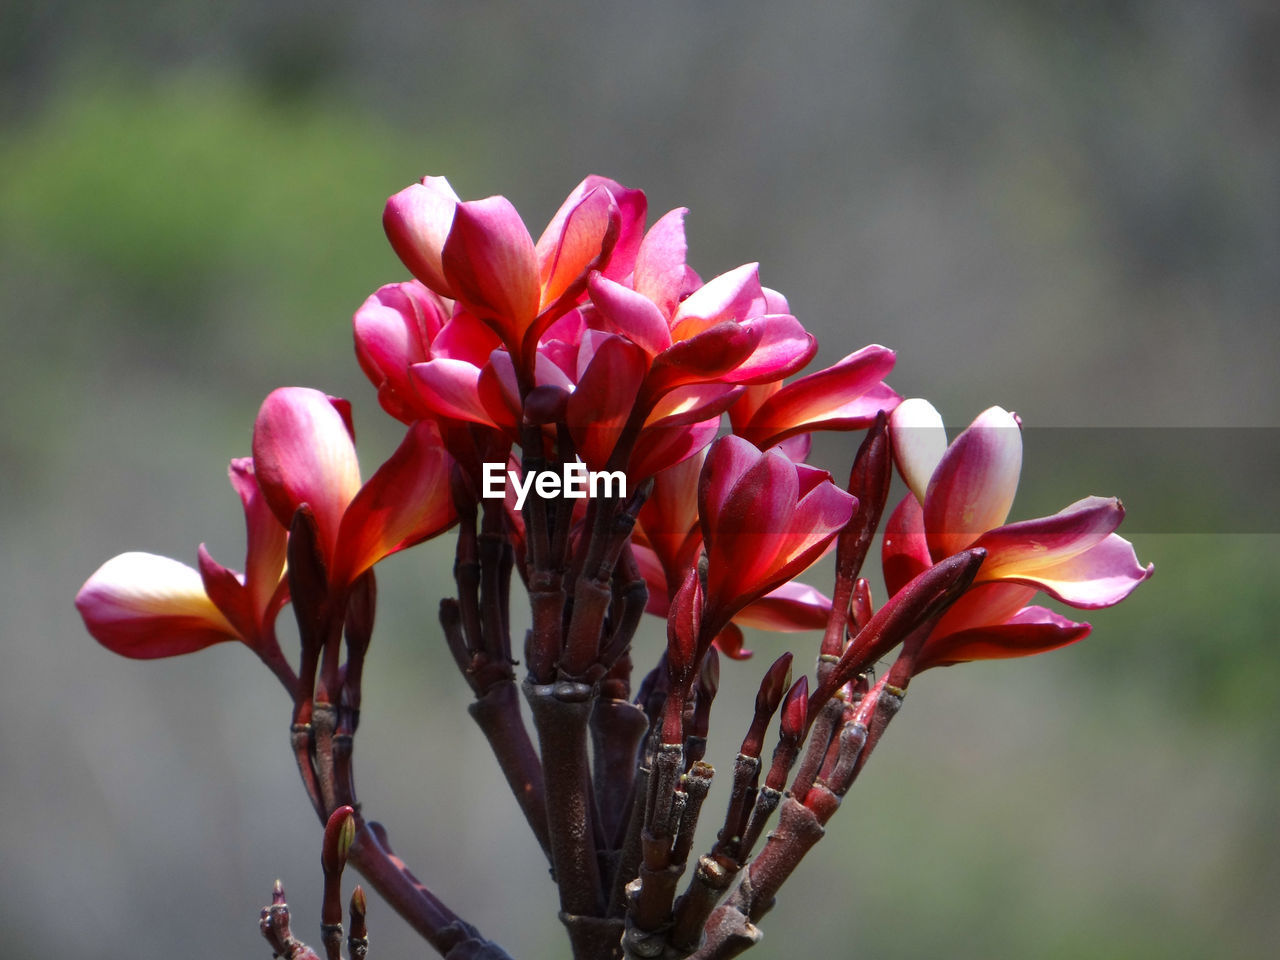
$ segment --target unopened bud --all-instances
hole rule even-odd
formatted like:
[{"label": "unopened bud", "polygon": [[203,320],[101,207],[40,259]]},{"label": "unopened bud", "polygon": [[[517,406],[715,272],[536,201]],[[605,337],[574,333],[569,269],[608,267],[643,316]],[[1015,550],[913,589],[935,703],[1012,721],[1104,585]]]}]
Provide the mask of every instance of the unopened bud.
[{"label": "unopened bud", "polygon": [[345,866],[349,850],[355,838],[355,826],[354,811],[351,806],[343,806],[336,809],[328,820],[325,830],[322,848],[322,867],[326,875],[341,873]]},{"label": "unopened bud", "polygon": [[807,676],[802,675],[789,692],[781,713],[780,726],[780,734],[784,739],[797,740],[803,736],[807,722],[808,690]]}]

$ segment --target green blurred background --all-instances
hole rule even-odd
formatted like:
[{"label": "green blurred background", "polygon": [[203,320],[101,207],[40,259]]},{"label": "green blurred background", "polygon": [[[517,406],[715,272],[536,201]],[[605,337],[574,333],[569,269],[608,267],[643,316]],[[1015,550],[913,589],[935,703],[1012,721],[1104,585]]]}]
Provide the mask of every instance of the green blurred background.
[{"label": "green blurred background", "polygon": [[[82,581],[111,554],[140,548],[192,561],[202,540],[222,562],[239,567],[244,535],[225,462],[246,452],[258,402],[275,385],[307,384],[353,399],[367,475],[397,440],[351,356],[349,315],[375,286],[405,276],[380,233],[384,197],[425,173],[446,174],[464,197],[508,194],[536,232],[583,174],[599,172],[648,190],[652,214],[688,204],[692,262],[706,277],[752,259],[822,341],[824,363],[872,340],[900,350],[895,387],[930,399],[958,426],[993,402],[1018,410],[1030,427],[1098,427],[1095,456],[1054,456],[1051,431],[1038,434],[1014,517],[1033,516],[1090,493],[1125,497],[1137,550],[1159,573],[1120,609],[1096,613],[1090,640],[1054,656],[926,674],[843,812],[767,918],[761,956],[1004,957],[1261,957],[1280,939],[1280,750],[1276,484],[1280,422],[1280,10],[1273,3],[925,1],[792,5],[740,2],[523,5],[404,2],[17,2],[0,9],[0,633],[0,915],[10,956],[266,957],[255,919],[275,876],[284,876],[304,939],[317,939],[319,828],[307,808],[287,747],[288,704],[264,668],[230,644],[177,660],[137,664],[108,655],[85,635],[70,601]],[[357,757],[364,804],[437,894],[521,958],[562,956],[553,888],[475,729],[432,620],[447,585],[448,548],[426,547],[386,563]],[[732,715],[765,664],[727,665],[709,759],[727,770],[741,725]],[[423,948],[380,902],[369,912],[376,957],[423,956]],[[1191,428],[1232,427],[1229,466]],[[1156,428],[1158,454],[1133,456],[1133,427]],[[652,624],[637,659],[650,661],[661,633]]]}]

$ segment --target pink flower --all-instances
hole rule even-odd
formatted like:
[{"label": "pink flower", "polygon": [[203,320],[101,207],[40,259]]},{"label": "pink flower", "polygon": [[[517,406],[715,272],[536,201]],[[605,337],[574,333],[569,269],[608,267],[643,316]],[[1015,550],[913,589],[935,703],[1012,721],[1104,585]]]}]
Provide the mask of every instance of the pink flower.
[{"label": "pink flower", "polygon": [[641,243],[631,286],[594,273],[587,285],[602,328],[623,335],[641,348],[650,361],[636,405],[646,411],[672,390],[695,385],[719,385],[722,393],[730,386],[774,382],[802,368],[816,352],[816,342],[789,312],[785,298],[760,284],[757,264],[746,264],[702,284],[684,262],[683,210],[673,211],[656,223]]},{"label": "pink flower", "polygon": [[825,551],[851,516],[857,500],[834,485],[826,472],[794,462],[777,450],[761,452],[748,442],[733,435],[722,437],[712,445],[701,473],[698,492],[699,514],[707,558],[706,610],[702,628],[714,637],[740,610],[797,576]]},{"label": "pink flower", "polygon": [[367,483],[362,486],[347,403],[309,388],[289,387],[274,390],[262,404],[254,428],[253,449],[258,481],[266,500],[282,524],[290,524],[299,506],[308,503],[314,516],[320,552],[325,563],[331,591],[340,593],[382,558],[444,531],[456,520],[449,484],[451,459],[442,446],[438,430],[432,422],[421,419],[410,426],[403,442]]},{"label": "pink flower", "polygon": [[432,353],[432,345],[451,314],[453,305],[415,280],[385,285],[368,298],[354,315],[353,322],[356,355],[362,369],[377,389],[379,402],[389,414],[407,424],[435,412],[422,403],[411,375],[411,366],[428,360]]},{"label": "pink flower", "polygon": [[[665,618],[669,612],[672,594],[682,581],[685,571],[695,568],[701,555],[702,533],[697,512],[698,478],[706,457],[702,452],[656,474],[652,491],[640,512],[633,551],[650,593],[645,611]],[[825,625],[832,602],[819,591],[803,583],[786,582],[739,610],[714,639],[714,644],[721,652],[734,659],[747,659],[752,652],[744,648],[743,626],[782,632],[792,632],[821,629]]]},{"label": "pink flower", "polygon": [[[494,329],[510,352],[522,377],[532,377],[533,355],[543,330],[580,301],[589,271],[627,272],[635,255],[646,208],[643,193],[594,175],[578,184],[535,244],[512,204],[502,196],[461,203],[445,178],[428,177],[390,197],[384,212],[384,226],[393,248],[413,274],[436,293],[455,300]],[[609,266],[616,250],[618,263]]]},{"label": "pink flower", "polygon": [[916,670],[967,660],[1020,656],[1052,649],[1082,639],[1091,629],[1042,607],[1025,605],[1039,590],[1073,607],[1091,609],[1115,605],[1152,574],[1153,566],[1141,567],[1130,543],[1114,533],[1124,516],[1123,508],[1116,498],[1087,497],[1048,517],[1006,524],[1021,471],[1022,449],[1020,423],[1014,415],[996,406],[984,412],[948,446],[939,414],[925,400],[905,400],[892,415],[890,426],[895,460],[912,493],[899,504],[886,524],[883,557],[886,584],[892,596],[917,574],[946,557],[973,547],[988,551],[973,585],[936,624],[917,657]]},{"label": "pink flower", "polygon": [[111,651],[140,660],[185,654],[222,641],[239,640],[265,657],[279,653],[274,634],[274,619],[288,597],[284,574],[286,533],[268,509],[255,481],[251,459],[232,460],[229,470],[231,482],[241,497],[247,528],[245,574],[237,574],[215,563],[202,544],[198,550],[199,571],[167,557],[141,552],[124,553],[108,561],[89,578],[76,597],[76,605],[91,635]]}]

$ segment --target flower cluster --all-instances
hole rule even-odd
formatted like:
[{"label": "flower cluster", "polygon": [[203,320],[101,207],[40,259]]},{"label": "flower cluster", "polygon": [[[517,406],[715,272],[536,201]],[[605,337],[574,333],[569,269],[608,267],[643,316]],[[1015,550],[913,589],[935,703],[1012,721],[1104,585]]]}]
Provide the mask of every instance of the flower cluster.
[{"label": "flower cluster", "polygon": [[[390,197],[382,217],[389,241],[413,278],[380,287],[354,314],[355,353],[384,410],[407,428],[398,450],[362,483],[349,404],[311,388],[282,387],[265,398],[254,425],[251,457],[231,462],[231,481],[243,504],[249,543],[242,575],[217,564],[201,545],[195,568],[144,552],[118,555],[92,575],[75,601],[91,634],[112,651],[141,659],[187,653],[223,640],[241,640],[277,674],[293,701],[294,754],[316,814],[348,831],[343,853],[439,952],[495,950],[415,879],[356,805],[350,759],[376,602],[373,567],[386,556],[457,527],[454,597],[439,609],[444,640],[476,698],[472,712],[552,866],[575,957],[732,955],[759,937],[755,923],[852,784],[915,675],[933,666],[1035,653],[1076,641],[1090,628],[1030,602],[1038,592],[1083,609],[1114,605],[1150,574],[1115,530],[1124,514],[1118,500],[1088,497],[1047,518],[1007,523],[1021,468],[1020,421],[993,406],[948,446],[939,415],[925,400],[904,400],[885,383],[896,355],[874,344],[804,376],[818,343],[750,263],[704,281],[687,262],[683,208],[648,222],[645,194],[595,175],[576,186],[536,241],[505,197],[462,202],[444,178],[428,177]],[[685,894],[675,896],[713,770],[702,758],[721,654],[745,659],[743,626],[821,634],[816,678],[792,681],[790,652],[766,671],[734,770],[732,794],[716,847],[700,859]],[[531,620],[522,655],[537,747],[520,715],[508,600],[513,571],[529,592]],[[815,431],[865,431],[846,485],[807,461]],[[895,464],[909,491],[884,525],[884,602],[877,608],[861,569],[885,509]],[[666,619],[668,644],[633,692],[632,642],[644,611]],[[626,483],[591,498],[533,481],[538,474],[573,467],[619,475]],[[274,620],[287,603],[297,617],[302,646],[296,669],[277,643]],[[834,547],[832,596],[795,579]],[[520,498],[489,496],[485,477],[497,465],[521,486]],[[767,769],[760,759],[766,728],[779,713],[778,746]],[[780,827],[753,858],[767,818],[780,806]],[[891,669],[877,681],[869,669],[897,650]],[[267,939],[288,940],[287,911]]]}]

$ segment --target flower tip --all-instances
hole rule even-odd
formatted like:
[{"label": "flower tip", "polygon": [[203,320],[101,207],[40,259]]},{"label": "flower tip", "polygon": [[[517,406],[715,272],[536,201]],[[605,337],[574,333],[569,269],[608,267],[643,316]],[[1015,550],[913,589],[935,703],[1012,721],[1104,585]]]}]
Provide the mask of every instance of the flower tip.
[{"label": "flower tip", "polygon": [[277,878],[273,884],[272,901],[273,905],[285,904],[286,900],[285,894],[281,879]]},{"label": "flower tip", "polygon": [[781,734],[785,739],[798,739],[802,734],[805,728],[807,720],[808,694],[808,685],[807,676],[802,676],[795,683],[787,695],[780,720]]},{"label": "flower tip", "polygon": [[339,872],[344,868],[350,848],[354,840],[355,830],[354,809],[347,804],[336,809],[330,816],[326,825],[322,847],[322,868],[327,875]]}]

